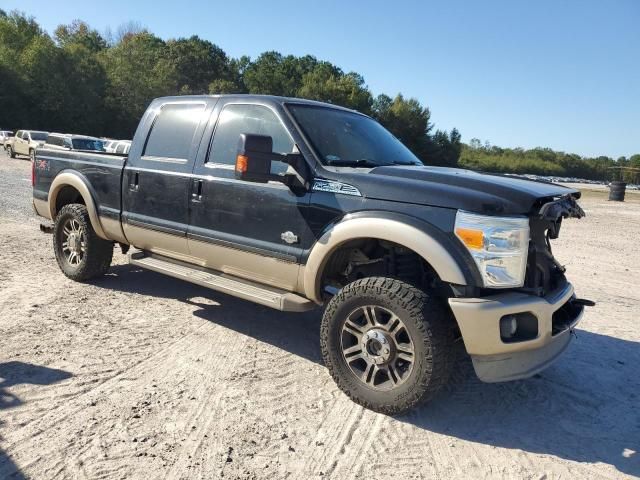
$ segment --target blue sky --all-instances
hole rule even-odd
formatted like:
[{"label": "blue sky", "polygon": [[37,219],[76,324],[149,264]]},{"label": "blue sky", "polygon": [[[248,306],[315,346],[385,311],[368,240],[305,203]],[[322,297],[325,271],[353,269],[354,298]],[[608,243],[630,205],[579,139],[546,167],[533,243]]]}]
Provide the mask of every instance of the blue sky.
[{"label": "blue sky", "polygon": [[148,1],[3,0],[1,7],[6,10],[18,9],[34,16],[49,33],[59,24],[79,18],[101,31],[133,19],[164,39],[196,34],[221,46],[230,56],[256,55],[268,49],[298,55],[311,54],[339,65],[343,70],[361,73],[374,94],[403,92],[430,107],[436,128],[459,128],[465,142],[476,137],[496,145],[529,147],[544,146],[585,155],[607,155],[615,157],[640,153],[640,0],[529,1],[368,1],[326,0],[311,2],[286,0],[218,2],[212,0]]}]

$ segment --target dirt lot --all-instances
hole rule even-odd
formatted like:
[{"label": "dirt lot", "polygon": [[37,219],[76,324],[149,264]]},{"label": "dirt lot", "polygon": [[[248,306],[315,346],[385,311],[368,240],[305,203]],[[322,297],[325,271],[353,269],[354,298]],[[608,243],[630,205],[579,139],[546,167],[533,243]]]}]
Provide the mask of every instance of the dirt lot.
[{"label": "dirt lot", "polygon": [[580,295],[598,302],[586,315],[570,348],[556,365],[532,379],[504,384],[483,384],[476,380],[468,360],[460,360],[452,386],[432,403],[401,418],[392,418],[367,411],[349,401],[335,386],[320,361],[318,336],[320,312],[301,315],[281,313],[129,266],[119,253],[109,275],[88,285],[67,280],[56,267],[50,236],[40,233],[30,206],[30,162],[0,156],[0,478],[330,478],[334,479],[441,478],[618,478],[640,476],[640,249],[640,194],[623,203],[608,202],[604,193],[589,193],[582,203],[589,217],[566,223],[554,251],[566,265]]}]

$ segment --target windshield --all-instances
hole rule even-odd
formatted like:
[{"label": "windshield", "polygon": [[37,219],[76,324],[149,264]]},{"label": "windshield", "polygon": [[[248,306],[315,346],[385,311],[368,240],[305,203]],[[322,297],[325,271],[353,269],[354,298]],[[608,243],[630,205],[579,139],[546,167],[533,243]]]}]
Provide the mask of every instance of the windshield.
[{"label": "windshield", "polygon": [[104,151],[104,142],[100,140],[94,139],[73,139],[72,141],[73,149],[78,150],[87,150],[100,151]]},{"label": "windshield", "polygon": [[46,140],[48,136],[48,132],[31,131],[30,134],[32,140],[35,141],[44,141]]},{"label": "windshield", "polygon": [[287,106],[325,165],[374,167],[385,165],[422,165],[418,158],[395,137],[377,122],[370,118],[362,115],[332,108],[298,104],[291,104]]}]

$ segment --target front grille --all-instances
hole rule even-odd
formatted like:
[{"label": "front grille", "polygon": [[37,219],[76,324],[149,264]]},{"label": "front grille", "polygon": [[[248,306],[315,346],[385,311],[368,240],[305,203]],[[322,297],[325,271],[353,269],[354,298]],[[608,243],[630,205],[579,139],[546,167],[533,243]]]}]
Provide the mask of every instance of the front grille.
[{"label": "front grille", "polygon": [[540,207],[538,211],[530,216],[530,237],[529,250],[524,289],[539,296],[543,296],[563,285],[566,281],[564,276],[565,268],[554,258],[551,248],[551,240],[558,238],[563,218],[582,218],[585,214],[576,201],[573,193],[548,200],[545,204],[543,198],[539,203]]},{"label": "front grille", "polygon": [[543,296],[555,290],[565,282],[564,269],[556,260],[552,254],[550,242],[550,228],[556,237],[559,230],[559,223],[551,225],[549,221],[533,217],[530,221],[530,236],[529,249],[524,288],[539,296]]}]

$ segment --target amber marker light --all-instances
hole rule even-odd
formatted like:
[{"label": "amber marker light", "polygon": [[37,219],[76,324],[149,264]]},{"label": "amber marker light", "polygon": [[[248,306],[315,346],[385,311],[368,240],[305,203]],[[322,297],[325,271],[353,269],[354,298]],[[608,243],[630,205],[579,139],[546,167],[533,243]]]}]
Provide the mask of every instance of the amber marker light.
[{"label": "amber marker light", "polygon": [[236,172],[242,173],[246,173],[248,169],[248,163],[249,159],[247,156],[238,154],[236,158],[236,163],[235,168]]},{"label": "amber marker light", "polygon": [[484,239],[483,231],[466,228],[460,228],[460,227],[455,230],[457,236],[468,248],[473,249],[479,250],[483,248],[483,237]]}]

